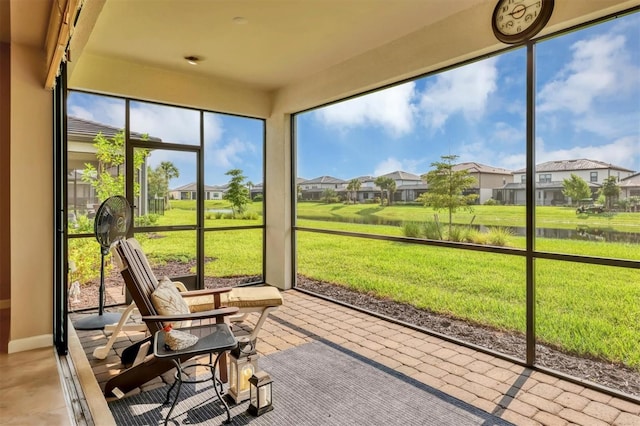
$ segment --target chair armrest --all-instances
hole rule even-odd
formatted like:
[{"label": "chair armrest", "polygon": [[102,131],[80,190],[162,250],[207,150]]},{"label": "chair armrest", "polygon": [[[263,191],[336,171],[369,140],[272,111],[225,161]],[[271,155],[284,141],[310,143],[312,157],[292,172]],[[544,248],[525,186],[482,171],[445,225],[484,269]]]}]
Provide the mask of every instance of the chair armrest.
[{"label": "chair armrest", "polygon": [[233,289],[230,287],[224,287],[222,288],[205,289],[199,290],[192,290],[185,292],[181,292],[181,296],[184,297],[191,297],[207,295],[212,294],[217,294],[229,292]]},{"label": "chair armrest", "polygon": [[213,296],[213,307],[216,309],[220,308],[222,304],[221,298],[221,294],[229,293],[233,289],[230,287],[226,287],[222,288],[206,289],[198,290],[194,290],[183,293],[180,293],[183,298],[186,302],[190,298],[205,296]]},{"label": "chair armrest", "polygon": [[143,316],[142,321],[158,321],[165,322],[194,320],[216,318],[236,314],[240,308],[234,307],[230,307],[228,308],[223,308],[187,314],[173,315],[161,315]]}]

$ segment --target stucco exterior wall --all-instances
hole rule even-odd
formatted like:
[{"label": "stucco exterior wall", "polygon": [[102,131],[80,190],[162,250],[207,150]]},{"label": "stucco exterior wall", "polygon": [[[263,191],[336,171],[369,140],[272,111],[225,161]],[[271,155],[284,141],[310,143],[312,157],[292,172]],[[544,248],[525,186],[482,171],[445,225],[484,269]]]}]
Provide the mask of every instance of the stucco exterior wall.
[{"label": "stucco exterior wall", "polygon": [[9,352],[15,352],[53,344],[52,331],[53,301],[53,241],[52,124],[52,93],[44,89],[45,56],[42,51],[12,43],[11,53],[10,183],[10,214],[11,232],[10,241],[11,263],[11,316]]}]

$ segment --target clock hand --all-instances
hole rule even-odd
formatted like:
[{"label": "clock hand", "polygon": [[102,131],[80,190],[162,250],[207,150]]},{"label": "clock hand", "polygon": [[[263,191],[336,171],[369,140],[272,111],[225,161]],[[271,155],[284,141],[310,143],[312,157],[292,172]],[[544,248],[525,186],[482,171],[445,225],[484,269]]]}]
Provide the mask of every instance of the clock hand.
[{"label": "clock hand", "polygon": [[[521,4],[519,4],[515,6],[513,11],[507,14],[513,17],[517,14],[522,14],[530,7],[537,3],[539,3],[539,0],[535,2],[525,6]],[[515,18],[518,19],[520,18]]]}]

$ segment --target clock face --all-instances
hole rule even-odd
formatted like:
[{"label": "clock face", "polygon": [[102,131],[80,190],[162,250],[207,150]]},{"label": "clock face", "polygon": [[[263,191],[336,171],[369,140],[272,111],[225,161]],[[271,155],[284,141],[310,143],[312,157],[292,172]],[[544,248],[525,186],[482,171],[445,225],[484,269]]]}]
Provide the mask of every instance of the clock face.
[{"label": "clock face", "polygon": [[549,19],[553,10],[554,0],[500,0],[497,4],[493,14],[492,22],[492,26],[494,33],[499,40],[506,43],[517,43],[528,40],[536,34],[545,26]]}]

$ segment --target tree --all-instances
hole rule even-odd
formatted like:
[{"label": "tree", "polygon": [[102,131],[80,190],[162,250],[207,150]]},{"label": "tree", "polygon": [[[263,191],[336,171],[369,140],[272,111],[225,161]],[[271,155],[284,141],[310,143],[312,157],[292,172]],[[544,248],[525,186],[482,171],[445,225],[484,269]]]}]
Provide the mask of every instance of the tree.
[{"label": "tree", "polygon": [[357,202],[357,194],[361,187],[361,182],[359,179],[355,178],[350,180],[347,187],[347,191],[349,192],[349,201],[351,201],[352,195],[355,195],[355,199],[354,204],[356,200]]},{"label": "tree", "polygon": [[473,211],[471,204],[477,199],[478,195],[474,194],[464,195],[464,191],[473,187],[476,185],[476,179],[466,170],[453,171],[454,161],[459,157],[456,155],[440,156],[443,161],[431,163],[431,166],[436,168],[421,176],[421,177],[428,185],[428,191],[420,195],[417,200],[427,206],[432,207],[435,211],[444,210],[448,210],[449,214],[449,235],[451,235],[452,225],[452,215],[460,208],[467,211]]},{"label": "tree", "polygon": [[614,200],[619,196],[621,190],[617,182],[617,178],[614,176],[610,176],[605,178],[599,191],[599,194],[605,197],[605,208],[610,209]]},{"label": "tree", "polygon": [[[98,168],[89,163],[85,163],[85,169],[82,177],[82,181],[88,183],[95,188],[98,199],[102,202],[111,196],[120,195],[124,195],[125,189],[124,172],[123,167],[125,160],[125,142],[124,131],[120,131],[111,138],[105,137],[100,131],[94,139],[94,146],[97,150],[96,155],[98,162]],[[146,157],[148,156],[149,150],[145,149],[136,149],[134,152],[134,169],[137,173],[144,163]],[[134,182],[134,197],[140,194],[140,187],[138,182]],[[143,140],[147,139],[148,135],[143,135]]]},{"label": "tree", "polygon": [[149,197],[157,198],[162,197],[167,193],[168,187],[163,172],[157,166],[155,170],[149,166],[147,169],[147,179],[148,193]]},{"label": "tree", "polygon": [[179,177],[179,171],[177,167],[173,163],[169,161],[164,161],[156,168],[163,175],[165,183],[165,189],[162,195],[165,200],[166,208],[170,210],[169,195],[170,180]]},{"label": "tree", "polygon": [[322,201],[328,204],[335,202],[337,198],[337,194],[335,190],[331,188],[327,188],[322,192],[321,197],[321,201]]},{"label": "tree", "polygon": [[246,185],[249,191],[249,198],[252,199],[251,194],[251,189],[255,186],[253,182],[252,181],[248,181],[247,180]]},{"label": "tree", "polygon": [[393,192],[396,188],[395,181],[389,177],[380,176],[375,179],[374,183],[381,189],[381,205],[384,205],[384,192],[387,191],[387,196],[388,204],[391,205],[391,200],[389,199],[390,191],[391,186],[393,186]]},{"label": "tree", "polygon": [[577,203],[581,199],[591,198],[592,195],[591,190],[585,180],[575,174],[571,173],[570,178],[563,180],[563,193],[565,197],[571,198],[573,204]]},{"label": "tree", "polygon": [[244,180],[247,178],[242,174],[242,170],[238,169],[232,169],[225,173],[225,175],[231,176],[228,186],[223,198],[231,202],[234,218],[237,213],[242,213],[245,211],[246,207],[250,200],[249,195],[249,191],[245,185]]},{"label": "tree", "polygon": [[396,183],[395,181],[389,178],[389,181],[387,185],[388,199],[388,205],[392,205],[393,195],[397,188]]}]

